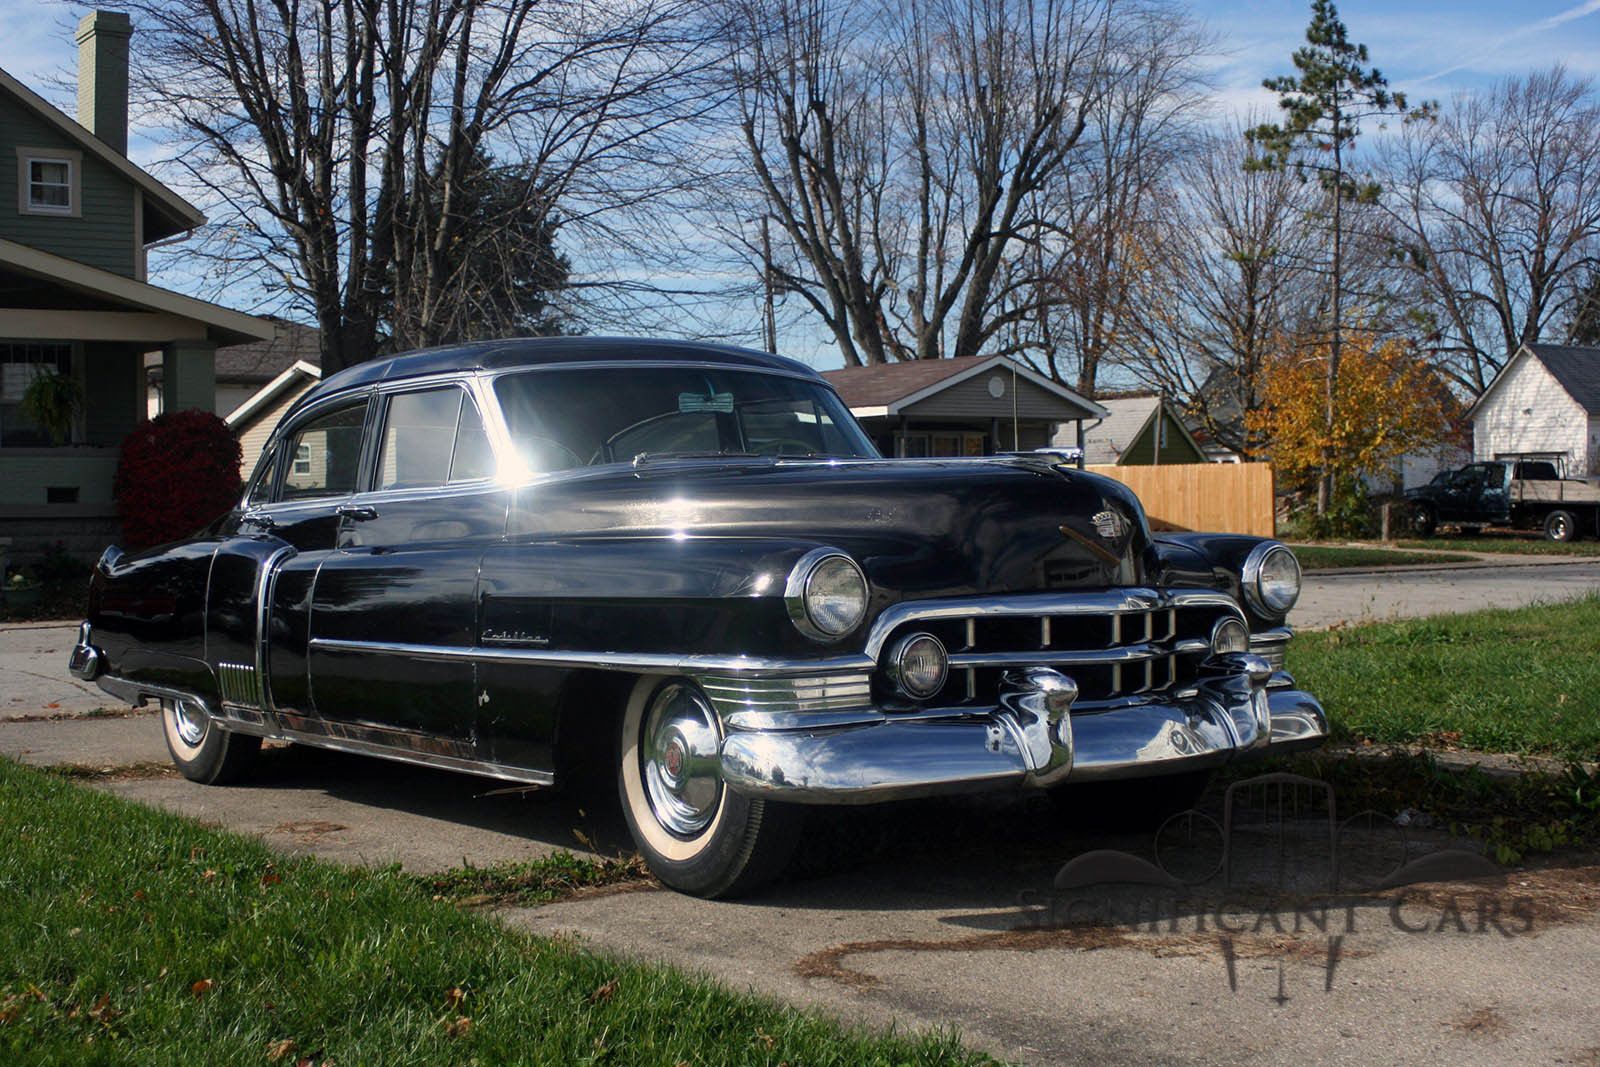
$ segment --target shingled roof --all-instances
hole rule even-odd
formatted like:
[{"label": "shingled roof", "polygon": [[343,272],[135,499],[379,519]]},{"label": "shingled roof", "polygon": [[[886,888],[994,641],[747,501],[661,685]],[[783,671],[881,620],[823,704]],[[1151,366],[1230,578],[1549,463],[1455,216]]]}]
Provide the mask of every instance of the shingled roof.
[{"label": "shingled roof", "polygon": [[849,408],[860,417],[877,416],[894,413],[994,367],[1012,369],[1020,379],[1095,418],[1104,417],[1104,408],[1008,357],[997,355],[980,355],[964,357],[911,360],[825,371],[822,375],[836,390]]},{"label": "shingled roof", "polygon": [[945,359],[923,359],[844,368],[823,372],[823,376],[831,383],[849,407],[856,408],[885,406],[994,358],[982,355]]},{"label": "shingled roof", "polygon": [[1565,346],[1536,343],[1525,346],[1559,382],[1565,391],[1591,415],[1600,414],[1600,348],[1577,346]]},{"label": "shingled roof", "polygon": [[[300,361],[320,368],[320,330],[272,316],[260,316],[274,326],[275,334],[272,339],[218,348],[215,354],[215,376],[218,383],[259,386],[270,382]],[[146,371],[153,382],[161,379],[160,361],[151,360]]]}]

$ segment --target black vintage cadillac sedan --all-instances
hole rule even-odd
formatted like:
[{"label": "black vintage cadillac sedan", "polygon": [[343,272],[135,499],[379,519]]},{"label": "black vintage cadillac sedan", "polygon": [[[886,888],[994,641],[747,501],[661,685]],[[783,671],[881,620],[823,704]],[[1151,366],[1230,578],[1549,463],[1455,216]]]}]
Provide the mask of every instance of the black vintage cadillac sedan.
[{"label": "black vintage cadillac sedan", "polygon": [[1323,709],[1282,670],[1301,573],[1292,552],[1274,541],[1231,535],[1152,536],[1138,500],[1123,486],[1041,455],[919,461],[882,459],[829,385],[807,366],[773,355],[697,343],[585,338],[484,343],[411,354],[338,372],[307,393],[282,420],[236,508],[191,539],[130,556],[110,547],[99,561],[70,670],[129,702],[159,701],[168,748],[183,774],[202,783],[238,780],[266,737],[549,786],[602,753],[639,849],[665,884],[702,896],[735,895],[777,872],[795,845],[804,807],[1147,776],[1151,792],[1184,786],[1229,759],[1317,744],[1327,733]]}]

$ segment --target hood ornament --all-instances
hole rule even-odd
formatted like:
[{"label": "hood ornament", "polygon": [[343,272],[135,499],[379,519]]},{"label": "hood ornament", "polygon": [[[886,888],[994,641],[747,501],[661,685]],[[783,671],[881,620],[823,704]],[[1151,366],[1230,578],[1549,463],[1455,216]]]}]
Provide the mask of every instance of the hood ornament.
[{"label": "hood ornament", "polygon": [[1120,540],[1126,531],[1126,525],[1122,517],[1116,512],[1108,508],[1097,513],[1092,517],[1091,522],[1098,535],[1108,541],[1115,541]]}]

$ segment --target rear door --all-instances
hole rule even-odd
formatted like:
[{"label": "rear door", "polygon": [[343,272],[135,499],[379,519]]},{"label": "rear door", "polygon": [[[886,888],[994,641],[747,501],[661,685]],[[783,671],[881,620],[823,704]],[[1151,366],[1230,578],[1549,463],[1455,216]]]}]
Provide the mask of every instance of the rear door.
[{"label": "rear door", "polygon": [[[508,495],[495,478],[495,460],[469,380],[436,381],[385,390],[378,395],[370,471],[339,519],[336,550],[327,557],[317,578],[312,616],[314,641],[310,669],[317,711],[326,722],[343,724],[347,736],[472,759],[476,750],[473,648],[475,644],[478,569],[485,547],[503,536]],[[438,738],[456,742],[440,749]]]},{"label": "rear door", "polygon": [[273,442],[252,479],[243,508],[213,560],[207,601],[207,649],[225,703],[238,717],[257,719],[261,710],[273,706],[290,713],[310,714],[305,661],[311,586],[318,567],[336,545],[340,508],[357,489],[370,399],[365,392],[325,402],[298,416]]}]

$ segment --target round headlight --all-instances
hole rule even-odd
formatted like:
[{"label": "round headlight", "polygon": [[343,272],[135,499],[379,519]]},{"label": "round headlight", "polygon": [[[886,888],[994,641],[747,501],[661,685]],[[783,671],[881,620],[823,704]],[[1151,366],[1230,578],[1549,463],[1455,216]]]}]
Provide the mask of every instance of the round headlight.
[{"label": "round headlight", "polygon": [[793,568],[786,586],[786,600],[791,618],[801,631],[818,640],[834,640],[854,630],[863,620],[867,607],[867,582],[859,567],[847,556],[834,550],[820,549],[807,554]]},{"label": "round headlight", "polygon": [[1301,569],[1292,551],[1280,543],[1266,542],[1254,549],[1246,559],[1243,571],[1243,586],[1246,597],[1258,612],[1268,615],[1281,615],[1287,613],[1297,601],[1301,587]]},{"label": "round headlight", "polygon": [[904,694],[914,699],[925,699],[936,695],[944,686],[948,671],[948,659],[945,648],[935,636],[924,633],[917,633],[904,638],[896,644],[888,659],[888,671],[893,682]]},{"label": "round headlight", "polygon": [[1244,623],[1236,617],[1229,615],[1220,619],[1213,628],[1211,639],[1212,651],[1216,654],[1249,652],[1249,633]]}]

